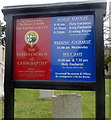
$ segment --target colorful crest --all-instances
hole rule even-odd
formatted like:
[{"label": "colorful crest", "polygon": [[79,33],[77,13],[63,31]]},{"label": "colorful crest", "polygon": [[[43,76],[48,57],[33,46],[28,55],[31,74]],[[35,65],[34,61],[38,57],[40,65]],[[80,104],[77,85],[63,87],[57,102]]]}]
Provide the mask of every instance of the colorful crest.
[{"label": "colorful crest", "polygon": [[35,31],[28,31],[25,35],[25,42],[31,47],[32,47],[38,42],[39,38],[39,36],[37,32]]}]

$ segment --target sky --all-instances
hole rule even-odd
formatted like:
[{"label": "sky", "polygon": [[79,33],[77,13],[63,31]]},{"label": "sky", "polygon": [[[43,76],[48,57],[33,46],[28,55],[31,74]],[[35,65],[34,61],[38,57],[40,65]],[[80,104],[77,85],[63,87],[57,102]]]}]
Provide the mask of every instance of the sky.
[{"label": "sky", "polygon": [[4,6],[9,6],[16,5],[20,5],[33,4],[41,4],[52,3],[65,2],[77,2],[81,1],[79,2],[89,1],[87,2],[95,1],[99,2],[104,1],[110,1],[108,0],[0,0],[0,20],[3,21],[4,17],[3,19],[3,15],[1,11],[1,10],[3,7]]}]

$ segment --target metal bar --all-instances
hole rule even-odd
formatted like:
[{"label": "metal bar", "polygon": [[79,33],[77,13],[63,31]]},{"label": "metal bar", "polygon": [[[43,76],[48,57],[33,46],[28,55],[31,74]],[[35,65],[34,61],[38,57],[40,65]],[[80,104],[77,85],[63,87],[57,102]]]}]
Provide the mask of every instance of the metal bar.
[{"label": "metal bar", "polygon": [[59,82],[53,81],[40,81],[30,80],[32,81],[26,80],[14,80],[14,87],[17,88],[23,88],[38,89],[49,89],[64,90],[86,90],[93,91],[96,89],[95,86],[96,88],[95,84],[97,83],[93,82],[66,82],[62,81],[64,82],[57,81]]},{"label": "metal bar", "polygon": [[96,21],[95,26],[96,27],[95,30],[96,28],[95,32],[96,30],[95,36],[97,41],[96,42],[96,78],[97,76],[96,85],[96,119],[99,120],[97,119],[105,120],[105,81],[104,77],[105,79],[104,72],[104,47],[103,32],[103,19],[104,11],[100,10],[97,10],[95,13],[95,17]]},{"label": "metal bar", "polygon": [[6,51],[5,66],[5,83],[4,87],[5,85],[4,89],[5,93],[4,98],[4,120],[13,120],[14,118],[14,89],[12,79],[13,81],[13,59],[12,61],[13,57],[13,42],[12,38],[13,32],[13,23],[12,16],[8,15],[4,17],[6,18],[5,19],[7,23],[6,32],[6,37],[7,35],[6,42]]}]

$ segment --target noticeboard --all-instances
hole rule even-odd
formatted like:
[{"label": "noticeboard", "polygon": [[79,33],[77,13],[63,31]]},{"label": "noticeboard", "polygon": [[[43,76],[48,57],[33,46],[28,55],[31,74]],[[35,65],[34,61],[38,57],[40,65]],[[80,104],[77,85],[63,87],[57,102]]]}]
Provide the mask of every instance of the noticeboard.
[{"label": "noticeboard", "polygon": [[12,6],[7,6],[2,9],[4,14],[7,25],[6,30],[6,50],[5,73],[5,109],[4,118],[5,120],[9,119],[14,120],[14,89],[17,88],[45,89],[71,90],[82,90],[95,91],[96,99],[96,118],[105,119],[105,90],[104,67],[104,52],[103,29],[103,17],[106,13],[106,2],[96,3],[84,2],[86,3],[60,3],[56,4],[36,5]]},{"label": "noticeboard", "polygon": [[94,15],[92,14],[82,14],[80,15],[61,16],[47,17],[43,17],[23,18],[15,19],[14,24],[14,58],[14,80],[37,80],[70,81],[96,81],[95,56],[95,51],[94,22]]},{"label": "noticeboard", "polygon": [[96,86],[100,84],[103,77],[104,79],[104,66],[103,61],[104,53],[103,55],[104,50],[103,37],[103,17],[105,14],[106,3],[101,3],[68,3],[39,5],[35,5],[17,6],[4,7],[3,12],[5,16],[5,19],[7,23],[7,31],[6,29],[7,34],[6,47],[7,48],[6,55],[6,69],[5,76],[9,83],[13,83],[15,88],[22,88],[55,89],[92,90],[96,90]]}]

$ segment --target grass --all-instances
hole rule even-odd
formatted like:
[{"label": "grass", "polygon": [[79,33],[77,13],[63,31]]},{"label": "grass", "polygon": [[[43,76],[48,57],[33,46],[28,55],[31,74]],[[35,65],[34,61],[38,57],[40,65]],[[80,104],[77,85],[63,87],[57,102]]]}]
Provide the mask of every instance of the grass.
[{"label": "grass", "polygon": [[[39,90],[35,89],[15,89],[15,118],[52,118],[52,100],[40,100],[38,99],[39,95]],[[77,91],[61,90],[55,90],[55,95],[57,94],[74,93],[80,94],[82,97],[82,117],[85,118],[95,118],[95,92],[93,91]],[[106,117],[109,118],[109,87],[109,81],[107,78],[106,82],[105,87],[106,85]],[[1,101],[0,103],[0,108],[3,103]],[[1,108],[0,111],[0,116],[2,115],[1,112]]]},{"label": "grass", "polygon": [[109,112],[110,110],[109,115],[110,120],[111,120],[111,78],[109,81]]},{"label": "grass", "polygon": [[3,101],[1,101],[0,104],[0,120],[3,118]]},{"label": "grass", "polygon": [[40,100],[38,99],[39,95],[39,90],[23,89],[16,89],[15,92],[15,117],[18,118],[47,118],[51,117],[51,101],[49,100]]},{"label": "grass", "polygon": [[[20,90],[16,89],[15,106],[15,117],[18,118],[22,118],[20,117],[25,118],[51,118],[52,116],[52,101],[50,100],[40,100],[38,99],[39,95],[39,90],[35,90],[21,89]],[[56,89],[55,94],[75,93],[80,94],[81,94],[82,98],[82,102],[83,106],[82,108],[83,113],[83,117],[86,117],[87,115],[87,118],[94,118],[95,115],[94,114],[95,107],[94,104],[95,103],[94,92],[84,92],[68,91],[61,90],[57,90]]]}]

